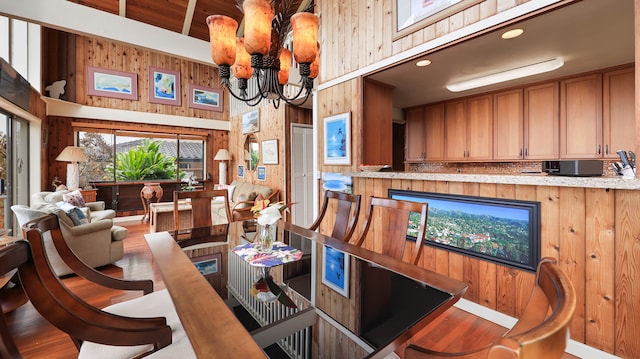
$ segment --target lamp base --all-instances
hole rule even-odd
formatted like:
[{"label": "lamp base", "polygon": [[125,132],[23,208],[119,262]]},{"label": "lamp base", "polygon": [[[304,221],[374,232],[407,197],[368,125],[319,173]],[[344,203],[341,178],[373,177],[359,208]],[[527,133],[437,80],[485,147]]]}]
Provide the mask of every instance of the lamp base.
[{"label": "lamp base", "polygon": [[68,163],[67,166],[67,184],[66,182],[67,189],[71,191],[79,189],[79,171],[78,164],[76,163]]},{"label": "lamp base", "polygon": [[220,161],[219,164],[219,178],[218,183],[224,185],[226,185],[227,171],[226,161]]}]

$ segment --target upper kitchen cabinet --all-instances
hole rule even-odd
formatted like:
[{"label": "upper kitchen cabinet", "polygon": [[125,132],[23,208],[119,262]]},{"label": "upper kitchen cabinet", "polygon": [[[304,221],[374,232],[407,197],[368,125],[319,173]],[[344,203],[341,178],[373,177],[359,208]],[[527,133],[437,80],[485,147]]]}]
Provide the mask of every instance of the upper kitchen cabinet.
[{"label": "upper kitchen cabinet", "polygon": [[524,88],[524,158],[528,160],[546,160],[559,158],[559,134],[560,130],[559,119],[559,86],[557,81],[552,83],[537,85]]},{"label": "upper kitchen cabinet", "polygon": [[594,158],[603,156],[606,149],[602,139],[602,74],[593,74],[561,81],[560,112],[560,132],[561,158]]},{"label": "upper kitchen cabinet", "polygon": [[445,155],[447,160],[454,161],[484,161],[493,159],[493,97],[491,94],[471,98],[464,100],[446,103],[445,108]]},{"label": "upper kitchen cabinet", "polygon": [[525,159],[524,124],[523,107],[523,93],[522,89],[513,90],[494,94],[494,137],[495,139],[493,156],[495,160],[512,160]]},{"label": "upper kitchen cabinet", "polygon": [[636,151],[635,136],[635,76],[634,68],[629,68],[608,72],[603,75],[603,128],[604,158],[619,158],[616,152],[617,150]]},{"label": "upper kitchen cabinet", "polygon": [[444,159],[444,104],[437,104],[435,105],[423,106],[406,110],[406,137],[407,141],[405,158],[407,162],[438,161]]}]

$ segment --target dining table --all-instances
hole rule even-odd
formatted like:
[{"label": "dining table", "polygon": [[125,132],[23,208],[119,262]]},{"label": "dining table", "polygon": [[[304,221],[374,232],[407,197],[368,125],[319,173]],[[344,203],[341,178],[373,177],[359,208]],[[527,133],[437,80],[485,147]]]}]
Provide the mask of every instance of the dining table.
[{"label": "dining table", "polygon": [[[389,297],[394,304],[393,316],[386,313],[387,320],[380,322],[365,319],[382,317],[376,311],[390,311],[385,308],[357,306],[355,310],[363,310],[361,321],[367,325],[349,334],[368,346],[366,358],[384,358],[459,300],[468,288],[468,284],[418,266],[397,260],[389,256],[330,237],[281,220],[278,224],[279,240],[288,244],[291,237],[301,238],[320,248],[327,245],[353,259],[352,263],[360,268],[360,272],[370,277],[362,280],[377,283],[374,287],[365,287],[357,281],[350,282],[351,290],[362,298]],[[254,337],[234,315],[232,310],[209,284],[178,245],[169,232],[145,233],[145,238],[184,328],[198,358],[265,357],[263,350]],[[318,266],[312,266],[311,281],[319,281],[322,275]],[[311,311],[315,311],[320,317],[328,318],[321,308],[312,306]],[[380,288],[392,289],[390,293],[379,293]],[[230,243],[240,243],[236,238],[230,238]],[[228,256],[239,255],[230,249]],[[314,345],[315,350],[322,350],[322,345]],[[331,325],[337,324],[337,320],[328,320]],[[238,253],[244,253],[234,245]],[[323,355],[314,352],[314,357]],[[313,253],[322,253],[320,249]],[[296,251],[288,248],[291,253]],[[312,298],[311,303],[317,302]]]}]

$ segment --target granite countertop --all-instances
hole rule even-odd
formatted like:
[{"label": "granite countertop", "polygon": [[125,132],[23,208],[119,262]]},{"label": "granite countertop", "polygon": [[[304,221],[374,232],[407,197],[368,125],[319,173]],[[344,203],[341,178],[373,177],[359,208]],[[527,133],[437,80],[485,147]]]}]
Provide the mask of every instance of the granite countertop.
[{"label": "granite countertop", "polygon": [[510,184],[546,186],[617,189],[632,190],[640,190],[640,180],[636,178],[624,178],[620,176],[607,177],[603,176],[597,177],[574,177],[547,175],[546,173],[510,175],[488,174],[458,174],[436,173],[408,172],[351,172],[343,174],[348,176],[364,178],[397,179],[438,181],[466,182],[483,183]]}]

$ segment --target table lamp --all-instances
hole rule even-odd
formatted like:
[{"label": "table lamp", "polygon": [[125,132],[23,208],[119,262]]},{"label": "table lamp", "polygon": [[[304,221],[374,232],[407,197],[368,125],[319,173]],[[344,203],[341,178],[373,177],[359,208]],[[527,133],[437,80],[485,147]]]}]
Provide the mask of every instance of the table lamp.
[{"label": "table lamp", "polygon": [[227,166],[226,161],[231,160],[231,157],[227,149],[220,149],[215,156],[214,159],[220,161],[219,166],[219,184],[223,184],[224,185],[226,184],[227,172]]},{"label": "table lamp", "polygon": [[57,161],[62,161],[71,162],[67,164],[67,181],[66,185],[69,190],[75,190],[79,188],[79,173],[78,162],[83,162],[88,161],[84,153],[82,148],[74,146],[67,146],[56,158]]}]

